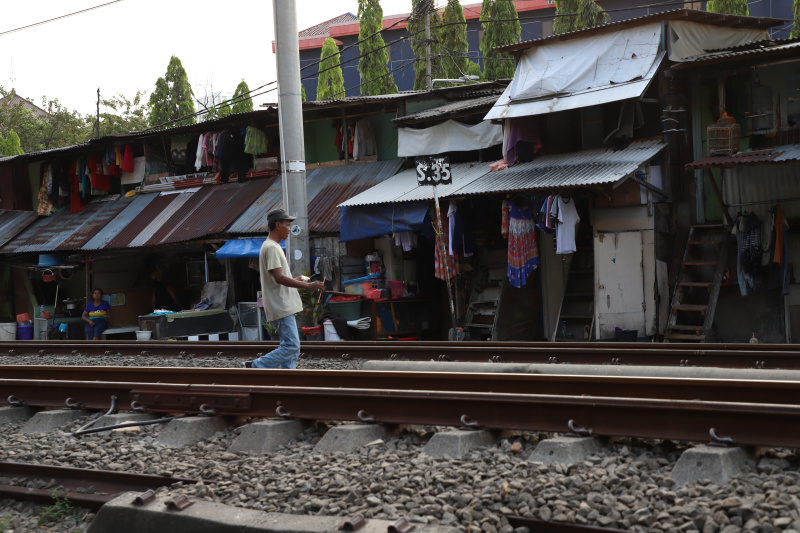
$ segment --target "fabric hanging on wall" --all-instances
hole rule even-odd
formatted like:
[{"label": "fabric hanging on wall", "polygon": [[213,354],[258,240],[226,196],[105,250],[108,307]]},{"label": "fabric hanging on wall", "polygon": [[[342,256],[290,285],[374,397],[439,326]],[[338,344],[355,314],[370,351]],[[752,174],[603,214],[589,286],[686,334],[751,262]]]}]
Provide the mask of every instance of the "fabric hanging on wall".
[{"label": "fabric hanging on wall", "polygon": [[525,285],[530,274],[538,267],[539,261],[538,248],[535,231],[535,222],[532,210],[529,206],[518,207],[513,202],[508,201],[509,215],[508,260],[508,276],[510,284],[515,287],[520,288]]},{"label": "fabric hanging on wall", "polygon": [[501,212],[501,235],[507,239],[509,234],[509,212],[508,201],[504,200],[502,203]]},{"label": "fabric hanging on wall", "polygon": [[491,123],[491,121],[484,121],[476,125],[468,125],[449,120],[441,124],[428,128],[421,129],[403,128],[398,128],[398,157],[418,156],[457,151],[469,151],[482,149],[501,144],[503,140],[503,129],[501,125]]},{"label": "fabric hanging on wall", "polygon": [[138,184],[142,182],[145,176],[146,160],[144,156],[133,158],[133,162],[132,171],[123,171],[121,178],[121,184]]},{"label": "fabric hanging on wall", "polygon": [[188,162],[187,147],[191,137],[187,135],[171,137],[170,141],[172,164],[184,164]]},{"label": "fabric hanging on wall", "polygon": [[532,160],[534,154],[540,150],[542,146],[542,141],[540,128],[538,118],[534,117],[511,118],[506,121],[506,125],[509,130],[505,158],[510,166],[519,161],[528,161]]},{"label": "fabric hanging on wall", "polygon": [[376,144],[368,119],[362,119],[354,124],[354,136],[352,150],[354,160],[378,154]]}]

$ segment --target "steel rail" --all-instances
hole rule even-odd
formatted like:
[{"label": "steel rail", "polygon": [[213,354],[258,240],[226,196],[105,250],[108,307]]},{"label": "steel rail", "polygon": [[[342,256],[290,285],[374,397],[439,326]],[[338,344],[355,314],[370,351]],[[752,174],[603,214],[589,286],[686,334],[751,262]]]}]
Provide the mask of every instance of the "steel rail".
[{"label": "steel rail", "polygon": [[[0,498],[9,498],[46,504],[51,503],[55,497],[64,498],[78,506],[94,509],[98,508],[121,493],[129,491],[142,492],[182,482],[189,484],[198,483],[196,479],[139,474],[113,471],[9,462],[0,462],[0,477],[18,479],[47,481],[54,480],[64,491],[30,488],[18,485],[0,485]],[[95,490],[92,494],[85,492],[91,487]]]},{"label": "steel rail", "polygon": [[[303,342],[302,351],[309,356],[323,358],[347,358],[386,359],[397,357],[419,360],[444,360],[482,362],[613,364],[656,366],[709,366],[731,368],[751,368],[800,369],[800,345],[738,344],[677,344],[643,343],[538,343],[472,342],[466,343],[357,341],[353,342]],[[277,346],[275,342],[252,343],[248,342],[96,341],[0,341],[0,354],[33,356],[104,355],[135,356],[139,355],[201,357],[237,357],[252,358]]]},{"label": "steel rail", "polygon": [[0,398],[18,396],[11,385],[3,386],[7,380],[106,382],[125,383],[167,383],[187,385],[221,385],[400,390],[427,390],[461,392],[503,392],[507,393],[612,397],[724,401],[735,400],[739,402],[800,405],[800,381],[772,380],[689,378],[499,373],[406,372],[370,371],[221,369],[217,368],[33,366],[9,365],[0,367]]},{"label": "steel rail", "polygon": [[64,407],[64,393],[71,390],[70,406],[92,409],[107,409],[111,395],[117,396],[121,405],[135,405],[155,413],[200,413],[208,415],[297,418],[315,420],[358,421],[367,423],[481,427],[494,430],[515,429],[524,431],[565,432],[579,428],[592,435],[669,439],[681,441],[707,441],[712,431],[741,445],[786,447],[800,447],[800,433],[794,430],[800,420],[800,406],[753,403],[532,394],[317,388],[298,387],[195,385],[17,380],[0,380],[0,391],[15,390],[17,404]]}]

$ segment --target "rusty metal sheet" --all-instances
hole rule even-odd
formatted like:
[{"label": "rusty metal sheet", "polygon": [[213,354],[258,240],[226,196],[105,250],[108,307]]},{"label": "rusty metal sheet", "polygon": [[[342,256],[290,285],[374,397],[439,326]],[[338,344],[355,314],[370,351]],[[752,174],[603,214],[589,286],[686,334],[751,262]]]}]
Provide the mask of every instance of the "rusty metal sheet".
[{"label": "rusty metal sheet", "polygon": [[0,213],[0,248],[35,221],[38,216],[36,212],[30,211],[12,211],[2,210]]},{"label": "rusty metal sheet", "polygon": [[95,201],[87,205],[83,211],[76,213],[62,211],[50,216],[39,218],[7,243],[2,249],[0,253],[15,253],[38,252],[65,251],[78,250],[130,203],[130,199],[120,198],[106,201]]},{"label": "rusty metal sheet", "polygon": [[729,156],[725,155],[709,156],[699,159],[686,165],[686,169],[729,168],[738,166],[749,165],[781,163],[788,163],[800,161],[800,144],[778,146],[771,150],[761,150],[750,152],[741,152]]},{"label": "rusty metal sheet", "polygon": [[[404,163],[402,158],[393,160],[319,168],[311,170],[307,173],[307,193],[309,224],[309,230],[314,233],[338,233],[340,225],[338,204],[384,181],[397,173]],[[268,230],[266,216],[269,211],[282,206],[282,196],[281,181],[278,179],[232,224],[226,234],[266,234]]]}]

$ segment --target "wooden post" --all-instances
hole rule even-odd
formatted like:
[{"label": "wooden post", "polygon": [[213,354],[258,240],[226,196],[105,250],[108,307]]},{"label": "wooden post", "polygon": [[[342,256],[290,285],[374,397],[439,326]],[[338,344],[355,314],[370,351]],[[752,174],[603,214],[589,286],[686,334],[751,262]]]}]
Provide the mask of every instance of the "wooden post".
[{"label": "wooden post", "polygon": [[445,272],[452,323],[453,340],[458,341],[458,337],[457,324],[453,299],[453,295],[451,291],[449,264],[447,249],[443,239],[443,229],[436,185],[433,186],[435,208],[437,223],[436,234],[437,240],[442,256]]},{"label": "wooden post", "polygon": [[[718,186],[712,173],[710,169],[706,168],[706,172],[711,182],[712,187],[719,202],[722,208],[723,214],[729,226],[733,226],[733,220],[728,211],[728,208],[725,204]],[[724,175],[724,170],[722,170],[722,171]]]}]

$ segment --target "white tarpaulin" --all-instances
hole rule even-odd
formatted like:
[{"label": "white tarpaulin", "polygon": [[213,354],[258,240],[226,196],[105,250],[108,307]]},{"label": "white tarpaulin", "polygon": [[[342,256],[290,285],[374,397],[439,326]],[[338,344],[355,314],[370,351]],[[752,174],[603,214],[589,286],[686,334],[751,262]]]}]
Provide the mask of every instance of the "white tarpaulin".
[{"label": "white tarpaulin", "polygon": [[513,80],[485,118],[493,119],[535,115],[589,106],[641,96],[651,81],[664,54],[660,52],[661,32],[661,23],[658,22],[587,37],[554,42],[535,47],[523,53],[518,63]]},{"label": "white tarpaulin", "polygon": [[467,125],[451,120],[449,120],[441,124],[428,128],[422,129],[398,128],[398,157],[432,155],[453,151],[471,151],[490,147],[503,143],[503,132],[502,125],[484,121],[476,125]]},{"label": "white tarpaulin", "polygon": [[760,40],[769,39],[769,34],[765,29],[731,28],[684,21],[670,21],[669,26],[669,59],[673,61],[684,61],[688,58],[704,54],[708,51],[724,49]]}]

